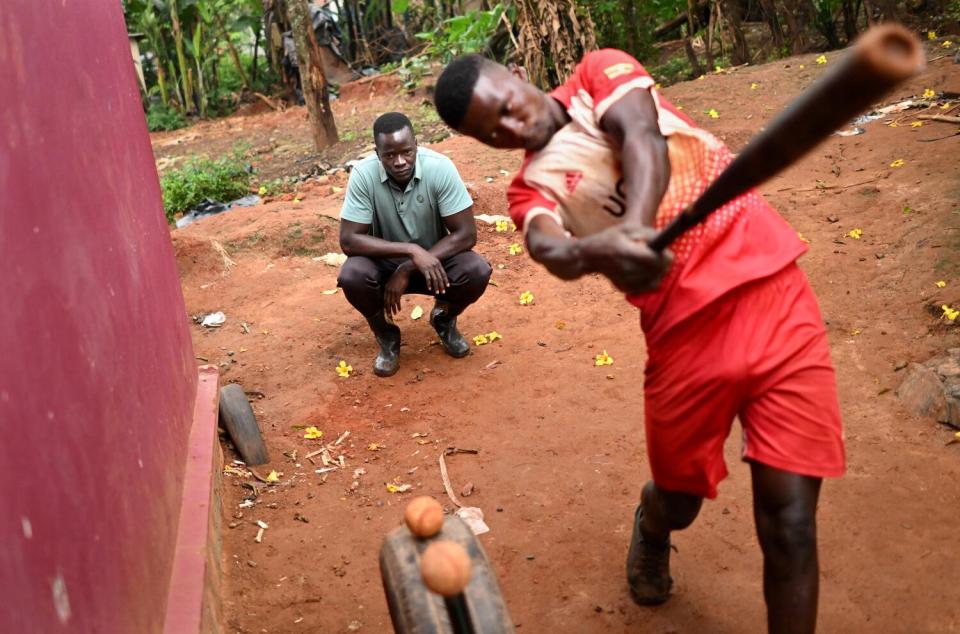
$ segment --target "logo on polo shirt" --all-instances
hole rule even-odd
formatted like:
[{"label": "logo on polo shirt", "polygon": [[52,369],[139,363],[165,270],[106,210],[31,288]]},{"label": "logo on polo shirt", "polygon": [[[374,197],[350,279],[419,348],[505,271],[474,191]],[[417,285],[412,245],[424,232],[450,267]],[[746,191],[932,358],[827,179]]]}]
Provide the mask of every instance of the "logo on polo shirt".
[{"label": "logo on polo shirt", "polygon": [[583,176],[582,172],[578,171],[569,171],[571,172],[566,172],[565,177],[566,188],[569,194],[573,194],[577,186],[581,180]]},{"label": "logo on polo shirt", "polygon": [[416,198],[418,203],[421,203],[421,205],[424,201],[424,199],[422,195],[418,194]]}]

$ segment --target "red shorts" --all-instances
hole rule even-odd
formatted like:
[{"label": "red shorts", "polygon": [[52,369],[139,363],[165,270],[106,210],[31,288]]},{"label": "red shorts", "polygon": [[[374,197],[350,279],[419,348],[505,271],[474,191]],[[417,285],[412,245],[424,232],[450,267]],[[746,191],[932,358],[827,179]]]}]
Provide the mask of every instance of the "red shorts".
[{"label": "red shorts", "polygon": [[645,423],[648,454],[655,483],[666,489],[715,499],[718,483],[728,475],[722,449],[735,417],[740,417],[743,433],[742,458],[791,472],[818,477],[842,476],[845,468],[844,447],[834,371],[831,364],[827,336],[817,302],[802,270],[794,263],[774,275],[732,290],[663,334],[650,347],[645,380]]}]

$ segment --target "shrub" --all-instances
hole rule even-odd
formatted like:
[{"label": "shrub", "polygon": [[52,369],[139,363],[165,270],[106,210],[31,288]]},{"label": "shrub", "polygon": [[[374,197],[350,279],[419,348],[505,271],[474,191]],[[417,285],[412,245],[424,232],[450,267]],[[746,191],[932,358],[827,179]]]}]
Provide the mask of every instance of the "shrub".
[{"label": "shrub", "polygon": [[179,112],[165,104],[157,104],[151,106],[146,115],[146,119],[149,131],[153,132],[158,131],[167,131],[179,129],[186,126],[187,122]]},{"label": "shrub", "polygon": [[164,175],[160,181],[164,208],[168,221],[173,222],[175,215],[189,209],[207,198],[227,203],[249,193],[251,175],[247,170],[240,157],[235,155],[215,160],[207,159],[193,159],[180,169],[172,170]]}]

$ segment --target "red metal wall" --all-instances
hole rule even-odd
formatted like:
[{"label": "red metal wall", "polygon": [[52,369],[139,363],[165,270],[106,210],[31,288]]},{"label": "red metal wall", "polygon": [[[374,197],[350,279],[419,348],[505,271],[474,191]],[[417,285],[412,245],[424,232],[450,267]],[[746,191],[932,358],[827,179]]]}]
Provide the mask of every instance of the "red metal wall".
[{"label": "red metal wall", "polygon": [[141,633],[161,630],[175,538],[187,438],[197,380],[187,321],[119,0],[3,0],[0,10],[0,632],[68,632]]}]

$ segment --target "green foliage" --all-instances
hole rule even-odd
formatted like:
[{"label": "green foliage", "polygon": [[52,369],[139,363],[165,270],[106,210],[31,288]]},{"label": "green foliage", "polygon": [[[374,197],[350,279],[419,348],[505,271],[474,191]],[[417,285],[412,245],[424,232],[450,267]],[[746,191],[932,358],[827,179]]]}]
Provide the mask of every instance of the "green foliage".
[{"label": "green foliage", "polygon": [[146,119],[148,128],[150,132],[176,130],[186,126],[187,122],[179,112],[167,105],[160,103],[151,106],[146,115]]},{"label": "green foliage", "polygon": [[160,182],[164,208],[168,220],[172,222],[176,214],[186,211],[206,198],[226,202],[239,198],[249,193],[250,181],[251,177],[239,155],[239,154],[215,160],[209,159],[193,159],[182,168],[170,171],[162,177]]},{"label": "green foliage", "polygon": [[443,21],[438,28],[432,31],[417,33],[416,37],[428,43],[427,54],[445,63],[458,56],[482,51],[496,30],[505,8],[499,4],[489,11],[471,11],[464,15],[456,16]]}]

